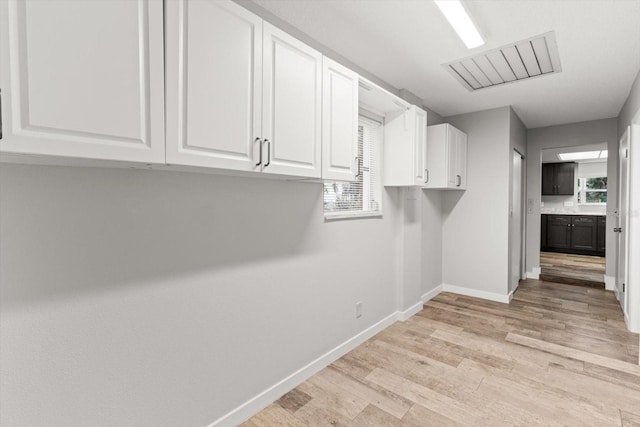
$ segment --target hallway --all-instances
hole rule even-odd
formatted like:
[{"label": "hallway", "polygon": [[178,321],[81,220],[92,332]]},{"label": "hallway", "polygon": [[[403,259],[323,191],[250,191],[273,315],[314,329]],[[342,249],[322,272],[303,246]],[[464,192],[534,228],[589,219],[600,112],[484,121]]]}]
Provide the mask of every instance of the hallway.
[{"label": "hallway", "polygon": [[509,305],[443,292],[427,303],[422,311],[405,322],[398,322],[372,338],[303,383],[245,423],[246,427],[273,425],[395,425],[399,426],[492,425],[637,425],[640,421],[640,368],[638,364],[638,335],[628,332],[613,293],[604,290],[531,280],[524,280]]}]

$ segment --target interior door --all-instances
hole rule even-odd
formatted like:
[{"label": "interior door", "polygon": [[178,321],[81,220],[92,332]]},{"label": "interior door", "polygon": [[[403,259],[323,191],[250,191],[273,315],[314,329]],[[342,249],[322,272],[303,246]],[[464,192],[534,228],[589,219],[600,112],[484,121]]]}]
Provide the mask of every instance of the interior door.
[{"label": "interior door", "polygon": [[159,1],[136,0],[48,1],[7,0],[0,2],[0,54],[3,124],[4,128],[0,148],[4,152],[158,163],[164,162],[164,67],[163,40],[163,4]]},{"label": "interior door", "polygon": [[265,154],[262,166],[262,172],[307,177],[321,177],[321,130],[322,96],[322,54],[266,22],[263,27],[263,149]]},{"label": "interior door", "polygon": [[167,83],[167,163],[237,170],[258,170],[261,124],[262,43],[262,19],[229,0],[212,0],[194,1],[178,0],[166,2]]},{"label": "interior door", "polygon": [[630,135],[630,131],[628,126],[620,141],[619,150],[619,195],[618,199],[619,207],[618,226],[616,230],[618,235],[618,255],[617,278],[616,282],[617,288],[618,299],[625,315],[628,315],[627,288],[626,290],[627,280],[628,244],[627,240],[629,220],[629,209],[628,205],[629,197],[629,171],[628,167]]}]

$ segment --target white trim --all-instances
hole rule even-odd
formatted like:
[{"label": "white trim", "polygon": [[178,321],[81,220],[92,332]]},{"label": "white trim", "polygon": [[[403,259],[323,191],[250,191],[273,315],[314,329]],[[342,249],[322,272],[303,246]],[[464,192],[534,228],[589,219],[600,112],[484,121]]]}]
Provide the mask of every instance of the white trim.
[{"label": "white trim", "polygon": [[614,291],[616,287],[616,278],[613,276],[606,276],[605,274],[604,279],[605,285],[605,289],[610,291]]},{"label": "white trim", "polygon": [[442,285],[438,285],[437,287],[426,293],[422,295],[421,299],[423,304],[434,298],[436,296],[441,292],[442,292]]},{"label": "white trim", "polygon": [[380,321],[351,338],[313,361],[244,403],[212,423],[209,427],[235,426],[240,424],[313,375],[387,327],[394,323],[399,317],[400,312],[394,312]]},{"label": "white trim", "polygon": [[415,304],[407,309],[403,311],[398,311],[397,314],[397,320],[401,321],[405,321],[417,313],[421,311],[423,306],[423,303],[424,302],[420,301]]},{"label": "white trim", "polygon": [[517,288],[509,292],[508,297],[508,302],[509,304],[512,300],[514,295],[515,290],[517,290]]},{"label": "white trim", "polygon": [[468,288],[446,284],[442,284],[443,291],[448,292],[489,300],[504,303],[509,303],[509,294],[501,294],[489,292]]},{"label": "white trim", "polygon": [[541,274],[541,268],[539,267],[532,267],[532,271],[531,272],[527,271],[526,274],[526,278],[530,279],[539,280],[540,272]]}]

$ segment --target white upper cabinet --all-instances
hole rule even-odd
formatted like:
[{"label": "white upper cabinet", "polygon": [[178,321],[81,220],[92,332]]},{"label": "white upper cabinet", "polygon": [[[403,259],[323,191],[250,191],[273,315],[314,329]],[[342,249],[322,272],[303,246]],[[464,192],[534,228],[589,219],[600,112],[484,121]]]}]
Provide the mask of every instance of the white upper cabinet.
[{"label": "white upper cabinet", "polygon": [[167,164],[197,166],[229,170],[252,171],[282,175],[319,178],[321,174],[322,54],[262,20],[262,19],[230,0],[211,0],[193,1],[178,0],[166,2],[167,85]]},{"label": "white upper cabinet", "polygon": [[323,128],[322,139],[322,176],[324,180],[354,181],[357,173],[358,151],[358,102],[359,80],[358,74],[339,64],[325,57],[323,57],[323,107],[322,124]]},{"label": "white upper cabinet", "polygon": [[263,23],[263,125],[262,129],[263,145],[263,153],[262,162],[263,172],[317,178],[321,177],[322,63],[322,57],[320,53],[266,22]]},{"label": "white upper cabinet", "polygon": [[214,0],[192,1],[177,0],[166,2],[167,104],[167,135],[166,160],[168,164],[173,164],[248,171],[260,170],[259,159],[260,139],[262,131],[262,19],[233,2]]},{"label": "white upper cabinet", "polygon": [[157,163],[164,163],[164,70],[163,47],[163,2],[155,0],[113,0],[67,1],[8,0],[0,2],[0,80],[2,91],[3,136],[0,142],[0,152]]},{"label": "white upper cabinet", "polygon": [[449,124],[441,124],[428,127],[427,164],[427,181],[424,188],[443,189],[458,189],[462,190],[466,189],[467,177],[466,169],[467,147],[467,138],[466,134]]},{"label": "white upper cabinet", "polygon": [[384,136],[383,181],[385,186],[423,186],[425,181],[425,162],[427,138],[426,126],[427,118],[427,112],[415,106],[411,106],[404,110],[387,114],[385,118]]}]

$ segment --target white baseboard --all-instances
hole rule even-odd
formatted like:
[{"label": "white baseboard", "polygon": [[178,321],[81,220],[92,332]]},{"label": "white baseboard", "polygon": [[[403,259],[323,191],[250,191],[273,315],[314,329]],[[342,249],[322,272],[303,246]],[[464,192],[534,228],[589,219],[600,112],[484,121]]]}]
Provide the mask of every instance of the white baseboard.
[{"label": "white baseboard", "polygon": [[401,321],[405,321],[417,313],[421,311],[423,306],[423,303],[424,302],[420,301],[410,307],[406,310],[397,312],[397,320]]},{"label": "white baseboard", "polygon": [[404,311],[398,311],[397,313],[399,321],[405,321],[414,315],[422,310],[425,303],[433,298],[439,294],[442,290],[442,285],[438,285],[437,287],[426,293],[421,296],[421,301],[420,301]]},{"label": "white baseboard", "polygon": [[442,292],[442,285],[438,285],[437,287],[430,291],[422,295],[421,299],[423,304],[430,300],[436,296],[441,292]]},{"label": "white baseboard", "polygon": [[503,303],[509,303],[510,299],[508,294],[501,294],[483,291],[457,286],[446,284],[442,284],[442,290],[446,292],[450,292],[468,296],[480,298]]},{"label": "white baseboard", "polygon": [[604,279],[605,285],[605,289],[608,290],[613,291],[615,288],[616,278],[612,276],[606,276],[605,274]]},{"label": "white baseboard", "polygon": [[[237,426],[291,390],[304,381],[376,334],[394,323],[398,318],[401,312],[395,312],[380,321],[321,356],[310,363],[264,391],[212,423],[209,427]],[[417,304],[420,308],[422,303]]]},{"label": "white baseboard", "polygon": [[512,301],[515,290],[514,291],[510,291],[508,295],[508,302],[510,303]]},{"label": "white baseboard", "polygon": [[530,279],[539,280],[539,277],[541,272],[541,268],[539,267],[533,267],[531,272],[527,271],[526,274],[526,278]]}]

